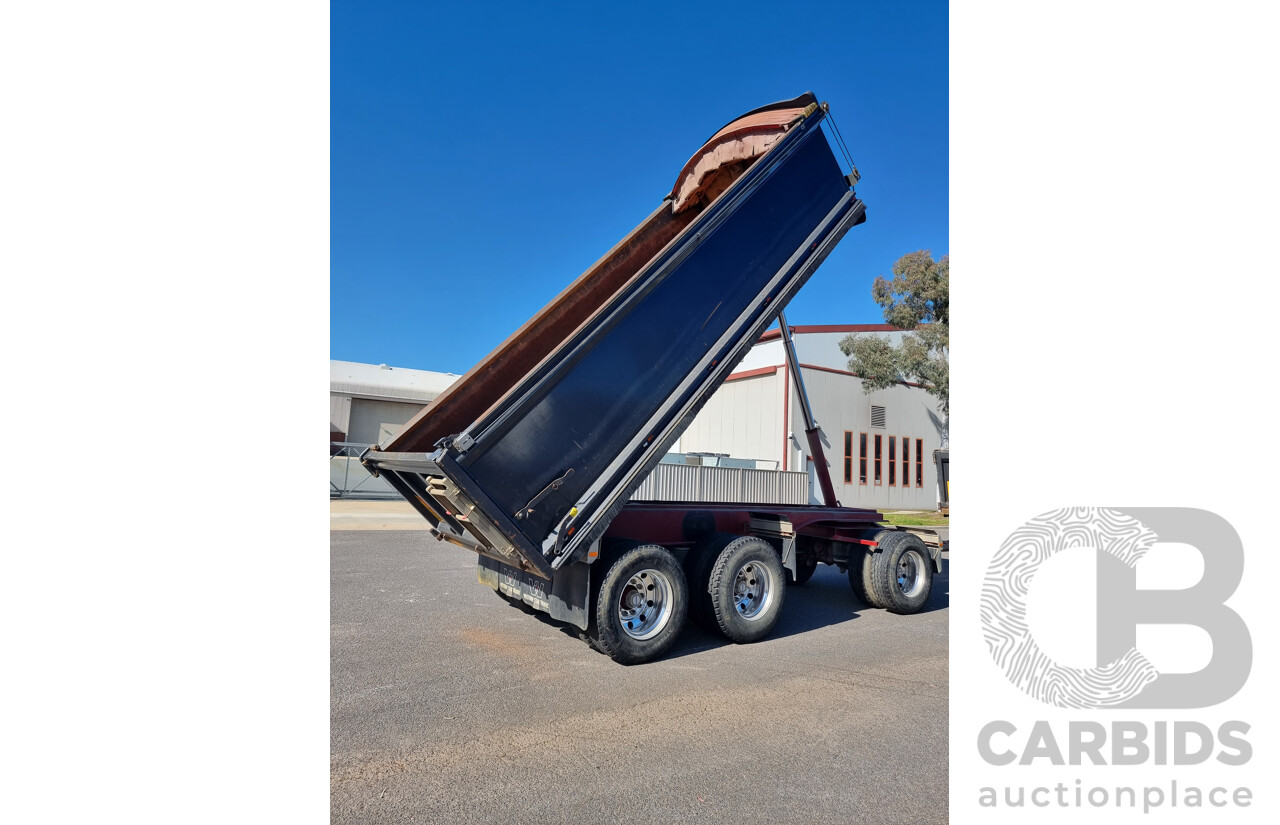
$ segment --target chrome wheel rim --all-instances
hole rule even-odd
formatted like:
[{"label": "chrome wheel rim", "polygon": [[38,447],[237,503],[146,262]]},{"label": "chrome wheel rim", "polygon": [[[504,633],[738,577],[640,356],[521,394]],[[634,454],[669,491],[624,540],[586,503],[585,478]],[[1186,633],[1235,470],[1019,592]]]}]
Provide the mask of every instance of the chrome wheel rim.
[{"label": "chrome wheel rim", "polygon": [[620,592],[617,605],[617,614],[623,632],[633,639],[640,640],[650,639],[662,631],[670,621],[673,608],[673,585],[667,575],[652,568],[639,571],[631,576]]},{"label": "chrome wheel rim", "polygon": [[912,550],[903,553],[898,562],[896,578],[898,588],[905,597],[913,597],[919,594],[924,586],[923,559],[917,551]]},{"label": "chrome wheel rim", "polygon": [[743,565],[738,571],[734,581],[733,600],[735,613],[746,620],[755,620],[765,614],[774,597],[774,578],[772,573],[763,563],[756,561],[750,561]]}]

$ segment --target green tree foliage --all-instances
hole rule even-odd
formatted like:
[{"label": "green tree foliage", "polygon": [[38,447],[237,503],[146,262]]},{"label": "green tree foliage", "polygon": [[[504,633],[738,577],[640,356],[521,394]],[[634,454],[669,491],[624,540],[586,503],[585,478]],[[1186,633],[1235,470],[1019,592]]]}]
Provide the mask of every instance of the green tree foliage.
[{"label": "green tree foliage", "polygon": [[840,343],[841,350],[849,357],[848,368],[862,377],[864,392],[890,387],[904,381],[917,382],[938,399],[943,413],[949,414],[949,299],[949,260],[947,255],[935,261],[929,251],[923,250],[903,255],[893,264],[893,280],[877,277],[872,288],[872,297],[881,308],[887,323],[909,332],[895,348],[887,338],[865,333],[847,335]]}]

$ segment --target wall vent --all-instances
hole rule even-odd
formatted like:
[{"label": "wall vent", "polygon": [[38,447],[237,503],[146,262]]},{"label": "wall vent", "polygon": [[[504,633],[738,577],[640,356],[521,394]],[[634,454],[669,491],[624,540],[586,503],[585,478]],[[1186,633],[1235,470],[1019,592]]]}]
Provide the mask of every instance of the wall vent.
[{"label": "wall vent", "polygon": [[885,428],[886,422],[885,407],[881,406],[872,405],[870,414],[871,424],[872,428]]}]

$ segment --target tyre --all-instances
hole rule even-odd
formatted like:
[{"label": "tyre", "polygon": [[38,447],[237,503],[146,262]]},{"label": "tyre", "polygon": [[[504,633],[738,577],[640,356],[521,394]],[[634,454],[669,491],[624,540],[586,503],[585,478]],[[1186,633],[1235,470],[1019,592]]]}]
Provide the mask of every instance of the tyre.
[{"label": "tyre", "polygon": [[726,533],[713,533],[703,537],[690,549],[686,557],[684,566],[689,590],[689,615],[703,627],[713,630],[718,630],[709,590],[711,572],[720,553],[726,546],[742,536]]},{"label": "tyre", "polygon": [[710,576],[708,589],[717,626],[726,637],[737,643],[753,642],[766,636],[772,629],[780,614],[785,594],[786,573],[776,550],[766,540],[753,536],[742,536],[729,543],[718,555]]},{"label": "tyre", "polygon": [[662,547],[652,544],[635,546],[618,554],[604,573],[596,597],[589,637],[596,647],[615,661],[625,664],[641,663],[659,656],[669,648],[683,629],[689,601],[689,592],[684,572],[671,552]]},{"label": "tyre", "polygon": [[816,556],[806,554],[804,555],[797,555],[795,576],[791,583],[799,585],[803,584],[809,580],[816,570],[818,563]]},{"label": "tyre", "polygon": [[886,609],[897,614],[909,614],[918,612],[928,600],[931,590],[933,569],[927,548],[919,537],[905,532],[892,532],[878,540],[878,552],[868,555],[872,562],[871,579],[875,600]]},{"label": "tyre", "polygon": [[851,545],[849,555],[848,575],[851,587],[856,597],[865,604],[874,608],[883,608],[887,605],[878,603],[872,588],[871,580],[874,570],[874,555],[860,545]]}]

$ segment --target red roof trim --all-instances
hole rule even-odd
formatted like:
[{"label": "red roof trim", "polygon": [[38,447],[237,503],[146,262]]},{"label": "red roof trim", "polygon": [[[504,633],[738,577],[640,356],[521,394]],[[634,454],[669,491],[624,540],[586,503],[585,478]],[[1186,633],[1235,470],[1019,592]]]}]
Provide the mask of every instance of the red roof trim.
[{"label": "red roof trim", "polygon": [[726,382],[774,373],[781,369],[781,365],[775,365],[743,371],[731,374],[725,380]]},{"label": "red roof trim", "polygon": [[[803,369],[808,369],[827,372],[842,375],[854,377],[860,377],[858,374],[850,371],[837,369],[828,367],[802,363],[800,366]],[[922,384],[911,382],[897,382],[901,385],[918,388],[923,388]]]},{"label": "red roof trim", "polygon": [[[744,379],[771,374],[783,369],[784,365],[777,365],[763,367],[731,374],[726,378],[725,382]],[[808,369],[853,377],[859,377],[855,372],[811,364],[803,363],[799,365],[803,369]],[[901,385],[918,388],[924,388],[921,384],[913,382],[897,382]]]}]

